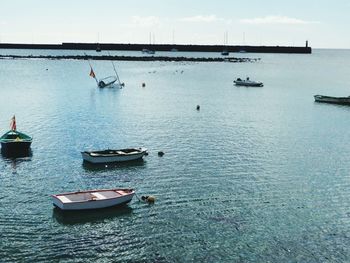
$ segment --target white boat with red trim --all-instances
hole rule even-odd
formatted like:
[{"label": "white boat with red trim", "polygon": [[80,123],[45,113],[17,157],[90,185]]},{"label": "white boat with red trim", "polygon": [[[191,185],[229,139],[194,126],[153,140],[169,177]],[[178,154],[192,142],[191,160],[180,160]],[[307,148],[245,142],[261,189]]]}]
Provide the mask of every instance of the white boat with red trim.
[{"label": "white boat with red trim", "polygon": [[124,189],[123,188],[119,189],[111,189],[91,190],[65,193],[53,195],[52,196],[53,205],[63,210],[80,210],[97,209],[126,204],[131,201],[135,193],[133,189],[128,188]]}]

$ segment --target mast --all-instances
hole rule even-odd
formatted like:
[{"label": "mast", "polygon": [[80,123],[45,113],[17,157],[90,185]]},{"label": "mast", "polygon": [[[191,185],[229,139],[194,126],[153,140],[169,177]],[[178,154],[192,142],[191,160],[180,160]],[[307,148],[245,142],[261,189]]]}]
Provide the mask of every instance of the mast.
[{"label": "mast", "polygon": [[[120,80],[119,76],[116,70],[113,60],[111,60],[112,65],[115,73],[116,75],[117,80],[120,86],[122,86],[122,84]],[[110,57],[110,53],[108,50],[108,54]]]},{"label": "mast", "polygon": [[113,68],[117,78],[117,80],[120,86],[122,86],[122,84],[120,80],[119,76],[117,72],[114,64],[113,61],[111,61],[113,66]]}]

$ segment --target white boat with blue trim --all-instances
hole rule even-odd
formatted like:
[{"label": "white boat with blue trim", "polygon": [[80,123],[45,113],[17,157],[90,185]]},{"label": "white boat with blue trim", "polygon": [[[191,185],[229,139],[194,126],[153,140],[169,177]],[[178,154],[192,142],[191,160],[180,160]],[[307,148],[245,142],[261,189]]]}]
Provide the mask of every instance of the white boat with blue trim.
[{"label": "white boat with blue trim", "polygon": [[263,87],[263,83],[261,82],[253,81],[248,78],[250,77],[248,77],[244,80],[240,78],[237,78],[234,82],[235,85],[238,86],[255,87]]},{"label": "white boat with blue trim", "polygon": [[130,148],[114,150],[110,149],[99,151],[87,151],[81,152],[83,160],[88,162],[97,164],[98,163],[124,162],[136,160],[140,159],[145,155],[147,155],[147,150],[148,149],[140,147],[142,148]]},{"label": "white boat with blue trim", "polygon": [[62,210],[81,210],[98,209],[110,207],[120,205],[126,204],[131,201],[135,193],[135,190],[129,188],[125,189],[121,188],[122,189],[110,189],[90,190],[74,192],[71,192],[53,195],[52,196],[53,205],[58,208]]}]

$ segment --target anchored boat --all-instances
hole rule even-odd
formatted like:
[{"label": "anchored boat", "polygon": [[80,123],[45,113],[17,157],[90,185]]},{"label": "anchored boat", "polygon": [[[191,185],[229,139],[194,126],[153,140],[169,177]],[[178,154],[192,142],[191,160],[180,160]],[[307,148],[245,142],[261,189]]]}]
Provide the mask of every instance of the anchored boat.
[{"label": "anchored boat", "polygon": [[53,195],[52,196],[53,205],[63,210],[78,210],[97,209],[126,204],[131,201],[135,193],[134,189],[102,189],[100,190],[91,190],[65,193]]},{"label": "anchored boat", "polygon": [[263,83],[262,82],[258,82],[250,80],[248,76],[246,79],[247,80],[242,80],[241,78],[237,78],[234,82],[235,85],[238,86],[255,87],[263,87]]},{"label": "anchored boat", "polygon": [[319,95],[316,95],[314,96],[315,102],[319,102],[335,104],[350,105],[350,96],[348,97],[335,97]]},{"label": "anchored boat", "polygon": [[32,141],[32,137],[29,136],[24,133],[17,131],[16,126],[16,121],[15,116],[12,117],[10,128],[12,129],[0,137],[1,147],[1,151],[3,154],[10,155],[15,155],[19,154],[19,155],[24,153],[29,152]]},{"label": "anchored boat", "polygon": [[90,76],[95,79],[96,83],[99,88],[105,88],[110,87],[110,88],[114,87],[118,87],[121,88],[125,86],[125,84],[121,82],[119,76],[117,72],[114,64],[111,60],[115,74],[115,76],[109,76],[101,79],[97,79],[96,75],[94,71],[90,62],[88,60],[90,67],[90,71],[89,76]]},{"label": "anchored boat", "polygon": [[100,163],[121,162],[131,161],[135,160],[140,159],[145,155],[147,154],[147,149],[145,148],[126,148],[128,149],[124,149],[114,150],[110,149],[99,151],[87,151],[81,152],[83,160],[92,163]]}]

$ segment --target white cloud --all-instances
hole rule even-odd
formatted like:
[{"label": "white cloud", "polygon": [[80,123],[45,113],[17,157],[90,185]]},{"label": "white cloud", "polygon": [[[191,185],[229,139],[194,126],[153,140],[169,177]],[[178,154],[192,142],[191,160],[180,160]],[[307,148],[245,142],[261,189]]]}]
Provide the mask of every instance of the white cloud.
[{"label": "white cloud", "polygon": [[240,23],[245,24],[258,24],[256,25],[263,24],[287,24],[291,25],[312,24],[317,24],[321,22],[315,21],[308,21],[295,18],[293,18],[285,16],[267,16],[266,17],[247,19],[243,19],[239,20]]},{"label": "white cloud", "polygon": [[206,16],[198,15],[196,16],[180,18],[179,20],[185,22],[206,22],[210,23],[211,22],[224,21],[224,19],[216,17],[216,15],[210,15]]},{"label": "white cloud", "polygon": [[150,27],[157,26],[161,24],[160,18],[153,16],[142,17],[140,16],[132,16],[131,18],[131,22],[129,25],[129,26],[138,27]]}]

